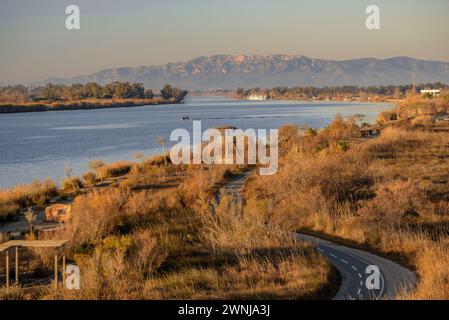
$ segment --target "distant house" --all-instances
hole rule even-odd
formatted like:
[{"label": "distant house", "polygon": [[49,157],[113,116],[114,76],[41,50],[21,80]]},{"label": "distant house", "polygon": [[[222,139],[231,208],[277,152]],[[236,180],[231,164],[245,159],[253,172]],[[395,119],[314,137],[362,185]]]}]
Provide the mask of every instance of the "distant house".
[{"label": "distant house", "polygon": [[258,95],[255,94],[248,96],[247,100],[253,100],[258,101],[267,100],[267,96],[265,95]]},{"label": "distant house", "polygon": [[420,90],[420,93],[423,95],[428,95],[435,96],[440,94],[441,90],[439,89],[423,89],[425,90]]}]

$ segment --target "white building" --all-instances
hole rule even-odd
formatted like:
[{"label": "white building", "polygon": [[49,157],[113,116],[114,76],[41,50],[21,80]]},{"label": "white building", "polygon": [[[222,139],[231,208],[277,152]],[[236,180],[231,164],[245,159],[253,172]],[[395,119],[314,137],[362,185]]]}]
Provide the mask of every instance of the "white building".
[{"label": "white building", "polygon": [[441,91],[442,90],[436,89],[429,90],[427,89],[423,89],[425,90],[420,90],[420,93],[423,95],[430,94],[432,96],[439,95]]},{"label": "white building", "polygon": [[267,96],[265,95],[260,95],[255,94],[248,96],[248,98],[246,99],[251,100],[258,101],[267,100]]}]

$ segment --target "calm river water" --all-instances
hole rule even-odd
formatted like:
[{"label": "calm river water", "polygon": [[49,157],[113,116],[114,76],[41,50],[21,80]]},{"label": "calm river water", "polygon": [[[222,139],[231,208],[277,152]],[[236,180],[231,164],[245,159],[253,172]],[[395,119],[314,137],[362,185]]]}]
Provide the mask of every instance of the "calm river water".
[{"label": "calm river water", "polygon": [[[196,97],[188,99],[186,103],[181,105],[150,106],[114,109],[65,111],[13,114],[0,114],[0,188],[10,187],[20,183],[28,183],[35,179],[55,178],[59,182],[64,176],[64,168],[69,165],[73,170],[72,175],[79,175],[87,171],[89,160],[98,159],[108,162],[119,160],[132,160],[136,153],[150,155],[162,152],[156,141],[158,136],[165,136],[168,141],[172,129],[181,128],[192,129],[192,120],[202,120],[202,129],[230,125],[244,129],[249,128],[277,128],[285,124],[291,123],[313,127],[324,127],[339,113],[345,116],[364,114],[366,122],[373,122],[378,113],[392,108],[390,104],[319,102],[264,101],[259,102],[230,100],[222,98],[212,98]],[[191,120],[182,120],[182,116],[188,116]]]}]

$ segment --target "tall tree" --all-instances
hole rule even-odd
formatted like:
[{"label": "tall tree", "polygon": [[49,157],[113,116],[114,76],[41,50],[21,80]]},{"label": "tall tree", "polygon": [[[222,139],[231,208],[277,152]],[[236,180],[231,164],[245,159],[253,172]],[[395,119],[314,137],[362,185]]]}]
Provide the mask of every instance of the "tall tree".
[{"label": "tall tree", "polygon": [[168,100],[172,98],[173,96],[173,90],[172,86],[167,84],[167,85],[163,86],[165,87],[161,90],[161,94],[163,98],[163,99]]}]

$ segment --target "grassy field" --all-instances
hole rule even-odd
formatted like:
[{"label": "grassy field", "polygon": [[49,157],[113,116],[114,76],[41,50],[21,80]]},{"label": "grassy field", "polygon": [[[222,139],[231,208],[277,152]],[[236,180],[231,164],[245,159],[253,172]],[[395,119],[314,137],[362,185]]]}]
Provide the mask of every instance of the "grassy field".
[{"label": "grassy field", "polygon": [[399,298],[422,299],[449,299],[449,122],[436,122],[431,114],[449,111],[449,98],[429,99],[414,98],[401,104],[396,111],[399,118],[416,116],[408,121],[400,121],[383,131],[380,137],[360,143],[361,138],[352,121],[345,121],[339,118],[322,133],[302,136],[295,126],[283,127],[281,142],[281,160],[279,173],[274,177],[253,176],[248,186],[246,213],[258,212],[270,223],[282,225],[291,230],[299,230],[318,233],[354,245],[364,247],[394,259],[416,270],[420,279],[416,292]]},{"label": "grassy field", "polygon": [[[160,156],[137,163],[118,163],[106,165],[98,161],[91,163],[93,170],[88,176],[90,180],[74,178],[84,189],[72,189],[73,181],[67,181],[65,192],[78,194],[72,205],[72,217],[65,227],[48,237],[58,239],[70,239],[70,244],[66,252],[68,259],[80,267],[82,274],[82,289],[73,291],[55,291],[48,285],[38,289],[16,288],[0,290],[0,299],[282,299],[322,299],[331,297],[338,286],[334,272],[324,259],[316,253],[313,247],[289,236],[287,230],[280,228],[267,229],[262,221],[250,216],[242,216],[242,208],[235,205],[233,199],[223,198],[219,205],[215,201],[214,186],[228,176],[241,170],[242,166],[173,166],[168,159]],[[28,263],[21,272],[33,279],[52,274],[52,252],[34,250],[23,254]],[[86,190],[84,186],[88,182],[94,185]]]},{"label": "grassy field", "polygon": [[[335,272],[313,247],[289,236],[290,231],[298,230],[314,233],[379,253],[415,269],[420,279],[415,293],[398,297],[409,299],[448,299],[449,275],[449,123],[435,119],[438,114],[449,110],[449,98],[423,99],[415,97],[397,107],[393,115],[379,115],[381,123],[396,118],[406,121],[395,121],[376,138],[364,139],[355,120],[338,117],[326,130],[305,132],[293,124],[280,129],[280,157],[279,172],[274,176],[251,175],[246,187],[243,203],[225,196],[217,204],[217,186],[246,167],[240,166],[171,165],[169,157],[160,156],[138,162],[119,162],[110,164],[94,161],[90,163],[91,170],[82,177],[70,177],[63,182],[63,188],[59,191],[51,181],[18,187],[0,192],[0,212],[8,218],[29,206],[44,207],[53,196],[74,197],[70,220],[57,232],[47,237],[58,239],[70,239],[70,244],[66,251],[69,261],[79,266],[83,275],[82,289],[78,291],[53,291],[49,285],[34,289],[16,288],[0,290],[0,298],[26,299],[323,299],[332,297],[339,283]],[[36,250],[24,254],[28,262],[23,271],[33,279],[51,274],[53,253]]]}]

